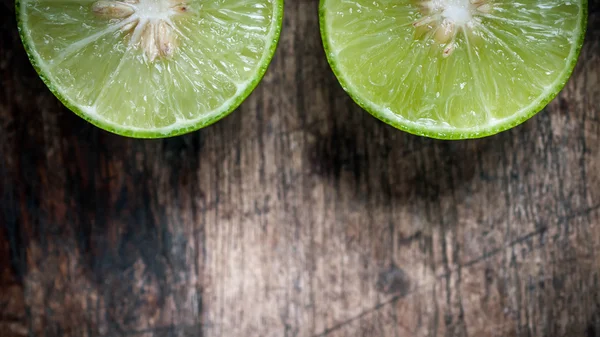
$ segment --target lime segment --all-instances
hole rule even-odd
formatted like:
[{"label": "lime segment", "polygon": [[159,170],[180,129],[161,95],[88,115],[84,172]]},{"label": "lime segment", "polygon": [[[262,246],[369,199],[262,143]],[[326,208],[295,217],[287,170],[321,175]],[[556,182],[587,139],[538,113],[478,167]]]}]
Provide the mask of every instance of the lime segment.
[{"label": "lime segment", "polygon": [[32,62],[51,90],[71,109],[93,123],[112,132],[129,136],[152,138],[170,136],[191,131],[212,123],[235,109],[253,90],[264,74],[273,55],[280,34],[283,6],[281,0],[22,0],[17,5],[21,35]]},{"label": "lime segment", "polygon": [[574,68],[584,36],[588,4],[583,0],[566,1],[558,0],[403,0],[321,0],[320,9],[322,36],[328,59],[341,84],[357,103],[377,117],[396,127],[412,133],[438,138],[460,139],[487,136],[507,129],[524,121],[540,110],[561,90]]}]

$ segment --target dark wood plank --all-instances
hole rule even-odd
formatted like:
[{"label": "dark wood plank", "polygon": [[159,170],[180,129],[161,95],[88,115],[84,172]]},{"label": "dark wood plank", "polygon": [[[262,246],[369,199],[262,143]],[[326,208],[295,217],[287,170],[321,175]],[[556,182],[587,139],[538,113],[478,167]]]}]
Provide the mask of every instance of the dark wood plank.
[{"label": "dark wood plank", "polygon": [[545,111],[515,129],[487,139],[463,142],[443,142],[411,136],[380,123],[356,106],[342,90],[326,64],[318,32],[317,0],[287,1],[283,33],[278,52],[263,82],[239,110],[215,125],[186,136],[156,141],[131,140],[108,134],[75,117],[50,94],[31,67],[18,38],[11,0],[3,0],[0,15],[0,250],[0,322],[1,336],[343,336],[600,336],[600,166],[599,123],[600,95],[600,1],[591,0],[589,30],[581,59],[569,84]]}]

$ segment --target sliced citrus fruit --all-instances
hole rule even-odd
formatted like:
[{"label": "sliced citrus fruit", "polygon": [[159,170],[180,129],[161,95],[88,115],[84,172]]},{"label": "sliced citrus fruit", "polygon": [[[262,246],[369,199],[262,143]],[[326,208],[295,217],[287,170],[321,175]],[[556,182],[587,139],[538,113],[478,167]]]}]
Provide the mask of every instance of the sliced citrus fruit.
[{"label": "sliced citrus fruit", "polygon": [[70,109],[99,127],[123,135],[144,138],[159,138],[190,132],[217,121],[239,106],[261,80],[274,53],[279,38],[284,0],[21,0],[16,3],[21,36],[32,63],[51,91]]},{"label": "sliced citrus fruit", "polygon": [[378,118],[398,128],[414,134],[444,139],[476,138],[491,135],[520,124],[542,109],[562,89],[573,70],[583,42],[587,18],[587,0],[321,0],[320,7],[321,34],[329,62],[341,85],[359,105]]}]

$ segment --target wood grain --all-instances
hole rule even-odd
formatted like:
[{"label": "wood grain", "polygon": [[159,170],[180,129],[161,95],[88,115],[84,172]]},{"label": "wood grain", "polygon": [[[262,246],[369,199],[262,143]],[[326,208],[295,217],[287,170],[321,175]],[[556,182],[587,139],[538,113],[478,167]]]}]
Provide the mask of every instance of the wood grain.
[{"label": "wood grain", "polygon": [[552,336],[585,337],[600,336],[600,1],[591,0],[588,33],[579,64],[565,89],[543,112],[515,129],[490,138],[463,142],[442,142],[411,136],[380,123],[350,101],[328,68],[320,43],[316,0],[288,0],[280,46],[264,81],[238,111],[213,126],[182,137],[151,141],[132,140],[108,134],[84,122],[61,105],[45,87],[31,67],[18,38],[12,1],[2,0],[0,28],[0,336],[111,336],[175,337],[192,336],[428,336]]}]

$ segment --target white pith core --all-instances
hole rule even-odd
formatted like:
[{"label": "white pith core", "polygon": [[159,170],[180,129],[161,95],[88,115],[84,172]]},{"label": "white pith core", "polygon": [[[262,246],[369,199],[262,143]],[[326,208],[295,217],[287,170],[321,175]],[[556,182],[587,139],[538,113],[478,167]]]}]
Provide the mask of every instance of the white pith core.
[{"label": "white pith core", "polygon": [[413,23],[413,25],[417,31],[426,31],[428,36],[444,46],[443,52],[443,56],[447,57],[451,55],[456,47],[455,38],[457,33],[462,30],[464,32],[475,30],[482,22],[479,16],[493,11],[493,7],[492,0],[419,0],[417,3],[422,16],[418,20]]},{"label": "white pith core", "polygon": [[118,20],[116,23],[129,39],[129,43],[133,46],[142,49],[147,59],[151,62],[160,57],[169,57],[174,53],[177,47],[175,30],[171,20],[171,16],[185,13],[188,9],[185,0],[125,0],[121,1],[109,0],[99,0],[92,4],[91,10],[96,16],[110,20]]}]

